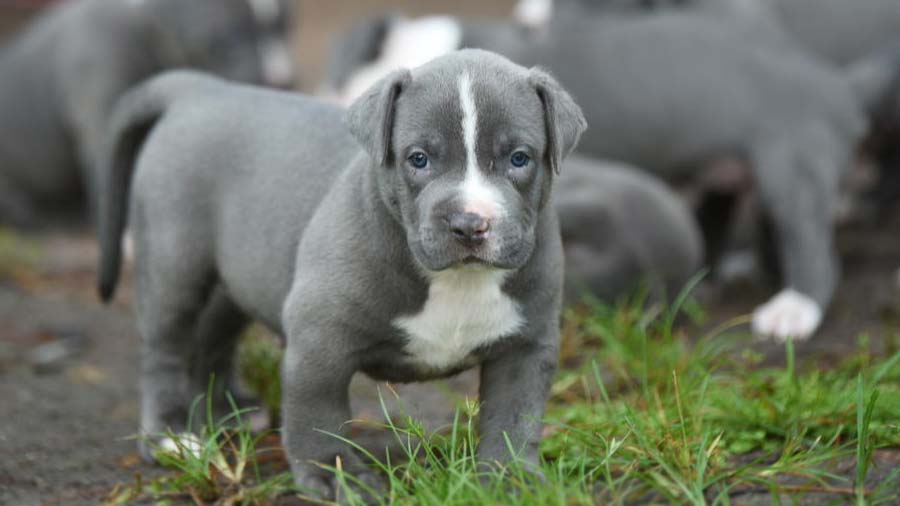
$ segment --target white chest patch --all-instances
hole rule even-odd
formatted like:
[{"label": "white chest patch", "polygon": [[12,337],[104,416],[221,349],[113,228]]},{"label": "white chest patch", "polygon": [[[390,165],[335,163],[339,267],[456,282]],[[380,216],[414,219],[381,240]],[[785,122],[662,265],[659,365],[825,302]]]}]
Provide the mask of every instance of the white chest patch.
[{"label": "white chest patch", "polygon": [[524,321],[517,304],[501,291],[501,286],[506,275],[504,271],[465,267],[439,272],[432,276],[427,301],[419,313],[394,319],[393,324],[404,331],[409,339],[405,349],[419,362],[434,369],[445,369],[460,363],[475,349],[521,330]]}]

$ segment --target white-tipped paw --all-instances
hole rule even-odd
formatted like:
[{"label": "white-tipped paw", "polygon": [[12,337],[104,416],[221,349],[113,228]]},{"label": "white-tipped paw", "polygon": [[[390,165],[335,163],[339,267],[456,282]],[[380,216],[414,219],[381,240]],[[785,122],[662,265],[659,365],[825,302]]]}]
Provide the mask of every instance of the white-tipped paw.
[{"label": "white-tipped paw", "polygon": [[820,325],[823,314],[822,309],[817,302],[805,295],[792,289],[784,289],[766,303],[755,310],[752,319],[752,329],[758,335],[772,337],[782,341],[789,339],[805,340],[809,338]]},{"label": "white-tipped paw", "polygon": [[201,456],[203,449],[203,443],[197,436],[191,433],[181,433],[171,437],[164,437],[159,440],[158,446],[154,453],[156,454],[163,453],[168,453],[185,456]]}]

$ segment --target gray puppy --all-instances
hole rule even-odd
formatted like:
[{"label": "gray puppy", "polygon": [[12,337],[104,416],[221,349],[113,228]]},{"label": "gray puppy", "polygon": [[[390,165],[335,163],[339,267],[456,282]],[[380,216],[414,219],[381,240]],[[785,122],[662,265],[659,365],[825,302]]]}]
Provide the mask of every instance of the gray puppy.
[{"label": "gray puppy", "polygon": [[477,365],[481,366],[480,460],[509,461],[511,447],[532,465],[536,463],[542,413],[556,363],[563,266],[558,219],[549,203],[553,176],[586,127],[580,109],[554,80],[538,69],[527,70],[493,54],[475,50],[453,53],[415,70],[398,70],[379,82],[347,111],[345,131],[341,109],[306,97],[239,86],[186,73],[163,76],[128,95],[116,113],[109,180],[101,213],[100,291],[105,300],[111,296],[118,276],[130,174],[134,166],[131,213],[137,263],[137,319],[141,336],[141,432],[155,434],[167,427],[182,429],[193,395],[189,370],[194,326],[213,293],[229,298],[233,312],[262,322],[288,340],[284,366],[284,440],[296,483],[333,498],[335,482],[316,463],[333,465],[339,455],[344,467],[370,483],[378,482],[345,445],[328,433],[341,433],[349,418],[348,383],[357,371],[384,380],[403,382],[443,377]]},{"label": "gray puppy", "polygon": [[[670,181],[699,176],[701,169],[722,158],[738,158],[753,170],[752,179],[775,231],[777,257],[783,278],[783,290],[754,313],[753,325],[758,334],[805,338],[817,330],[839,278],[833,243],[833,225],[839,182],[865,126],[860,102],[847,77],[808,57],[805,52],[736,35],[746,30],[745,21],[722,16],[714,22],[706,13],[672,10],[649,16],[626,14],[583,16],[576,12],[558,12],[541,33],[525,30],[512,21],[476,20],[459,22],[457,33],[444,29],[439,36],[455,36],[459,45],[494,50],[523,65],[546,65],[581,104],[591,125],[578,148],[586,154],[622,161],[646,169]],[[379,59],[390,62],[403,61],[403,56],[381,52]],[[446,42],[422,41],[422,45],[442,46]],[[411,33],[416,30],[408,22],[400,27]],[[368,69],[379,68],[377,63],[361,63]]]},{"label": "gray puppy", "polygon": [[612,301],[646,282],[652,296],[658,299],[673,298],[701,268],[703,259],[703,240],[695,219],[687,205],[660,180],[638,169],[621,164],[594,160],[579,156],[571,156],[564,165],[564,169],[554,186],[554,205],[560,220],[566,263],[566,295],[568,300],[575,300],[585,292],[606,301]]},{"label": "gray puppy", "polygon": [[581,15],[601,15],[624,11],[638,13],[648,10],[697,6],[721,13],[741,16],[749,21],[762,23],[764,37],[770,38],[773,33],[771,25],[787,34],[790,41],[832,62],[843,65],[852,63],[892,44],[897,40],[900,29],[900,3],[895,0],[644,0],[520,0],[514,10],[514,17],[525,26],[539,28],[546,26],[555,14],[567,11],[576,11]]},{"label": "gray puppy", "polygon": [[292,66],[286,46],[293,0],[133,0],[112,2],[107,0],[73,0],[49,9],[0,51],[0,120],[4,134],[0,139],[0,223],[31,224],[55,208],[83,205],[82,192],[96,193],[94,169],[101,152],[110,109],[124,91],[161,70],[177,68],[197,68],[241,81],[286,86],[292,82]]}]

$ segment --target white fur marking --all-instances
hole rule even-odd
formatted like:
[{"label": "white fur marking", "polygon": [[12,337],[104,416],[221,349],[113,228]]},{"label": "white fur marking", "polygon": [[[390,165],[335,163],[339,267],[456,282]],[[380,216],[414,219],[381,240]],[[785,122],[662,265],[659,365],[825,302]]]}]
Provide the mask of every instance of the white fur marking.
[{"label": "white fur marking", "polygon": [[171,453],[179,456],[182,452],[186,452],[195,457],[202,455],[203,444],[197,436],[191,433],[182,433],[175,436],[177,441],[170,437],[165,437],[160,440],[157,452]]},{"label": "white fur marking", "polygon": [[279,0],[248,0],[250,6],[255,18],[259,24],[268,24],[274,22],[280,14],[280,9]]},{"label": "white fur marking", "polygon": [[782,341],[792,338],[802,340],[809,338],[816,330],[821,322],[823,314],[821,307],[811,298],[793,289],[784,289],[769,301],[755,310],[752,319],[753,331],[759,335],[770,336]]},{"label": "white fur marking", "polygon": [[261,56],[263,69],[263,76],[265,81],[269,86],[282,87],[286,87],[292,84],[293,74],[293,64],[290,53],[284,41],[278,38],[272,37],[260,43],[259,51]]},{"label": "white fur marking", "polygon": [[464,211],[478,214],[489,220],[497,218],[503,212],[502,199],[502,194],[486,181],[480,170],[476,153],[478,130],[477,131],[478,114],[472,91],[471,80],[468,73],[463,73],[460,77],[458,82],[461,107],[463,113],[462,128],[466,157],[465,177],[460,187],[464,202]]},{"label": "white fur marking", "polygon": [[461,267],[431,274],[428,298],[421,312],[411,316],[398,317],[392,323],[404,331],[410,339],[405,349],[420,362],[435,369],[444,369],[462,363],[474,349],[519,331],[524,322],[517,304],[500,289],[507,272],[479,267]]},{"label": "white fur marking", "polygon": [[513,18],[522,25],[533,28],[538,28],[547,24],[551,19],[553,14],[554,0],[519,0],[513,11]]},{"label": "white fur marking", "polygon": [[342,104],[349,105],[380,79],[391,72],[401,68],[415,68],[449,52],[459,49],[462,41],[462,29],[457,19],[446,16],[432,16],[415,20],[399,19],[392,24],[384,40],[378,59],[358,69],[348,80],[340,92]]}]

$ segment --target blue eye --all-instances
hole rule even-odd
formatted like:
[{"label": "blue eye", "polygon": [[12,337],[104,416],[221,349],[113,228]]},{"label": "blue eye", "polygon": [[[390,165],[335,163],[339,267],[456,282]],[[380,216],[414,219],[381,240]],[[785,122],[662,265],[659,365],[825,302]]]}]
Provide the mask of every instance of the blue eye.
[{"label": "blue eye", "polygon": [[422,152],[415,152],[409,156],[407,160],[409,164],[413,167],[417,169],[423,169],[427,167],[429,161],[427,155]]},{"label": "blue eye", "polygon": [[527,165],[530,160],[530,158],[525,152],[521,151],[516,151],[511,155],[510,162],[513,166],[517,168],[521,168]]}]

